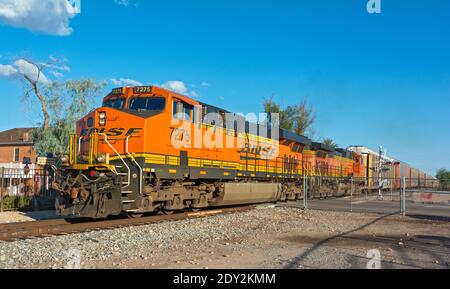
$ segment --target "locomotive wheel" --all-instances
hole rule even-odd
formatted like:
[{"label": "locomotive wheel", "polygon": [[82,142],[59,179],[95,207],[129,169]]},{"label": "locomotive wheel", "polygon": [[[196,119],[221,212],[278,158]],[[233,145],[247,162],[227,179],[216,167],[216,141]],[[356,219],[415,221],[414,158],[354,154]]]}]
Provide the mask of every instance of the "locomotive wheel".
[{"label": "locomotive wheel", "polygon": [[165,215],[170,215],[174,214],[175,211],[164,210],[163,208],[162,213]]},{"label": "locomotive wheel", "polygon": [[129,217],[135,219],[143,217],[144,214],[129,214]]}]

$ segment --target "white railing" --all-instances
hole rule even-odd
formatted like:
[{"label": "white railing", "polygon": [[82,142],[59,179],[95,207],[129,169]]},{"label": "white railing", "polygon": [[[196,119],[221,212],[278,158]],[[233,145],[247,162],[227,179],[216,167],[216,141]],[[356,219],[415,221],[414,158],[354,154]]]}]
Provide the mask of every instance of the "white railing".
[{"label": "white railing", "polygon": [[104,136],[104,140],[107,145],[111,148],[120,159],[127,169],[127,185],[123,187],[127,187],[130,185],[131,181],[130,172],[131,172],[130,168],[122,157],[118,152],[107,139],[107,135],[102,133],[99,133],[99,135]]}]

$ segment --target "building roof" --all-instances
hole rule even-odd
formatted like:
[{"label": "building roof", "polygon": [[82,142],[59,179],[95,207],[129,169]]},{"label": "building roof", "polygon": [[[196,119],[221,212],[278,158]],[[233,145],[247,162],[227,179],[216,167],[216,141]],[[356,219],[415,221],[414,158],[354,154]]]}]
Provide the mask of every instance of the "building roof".
[{"label": "building roof", "polygon": [[30,137],[30,132],[35,128],[15,128],[6,131],[0,132],[0,144],[4,145],[7,144],[33,144]]}]

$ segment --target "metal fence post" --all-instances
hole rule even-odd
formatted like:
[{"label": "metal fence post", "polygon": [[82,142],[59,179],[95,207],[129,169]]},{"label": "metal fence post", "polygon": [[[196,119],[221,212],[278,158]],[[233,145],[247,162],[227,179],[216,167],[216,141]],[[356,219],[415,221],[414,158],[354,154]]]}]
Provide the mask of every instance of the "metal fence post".
[{"label": "metal fence post", "polygon": [[405,216],[406,216],[406,201],[405,203],[406,195],[406,177],[403,177],[402,180],[402,182],[400,194],[400,210],[402,215]]},{"label": "metal fence post", "polygon": [[308,180],[307,176],[305,176],[304,181],[304,195],[303,199],[304,203],[304,209],[307,210],[308,208]]},{"label": "metal fence post", "polygon": [[303,204],[305,210],[305,206],[306,190],[306,176],[304,176],[303,181]]},{"label": "metal fence post", "polygon": [[391,197],[391,202],[393,202],[393,193],[395,181],[395,179],[391,179],[390,187]]},{"label": "metal fence post", "polygon": [[350,197],[350,212],[353,212],[353,205],[352,201],[353,193],[353,178],[351,179],[351,183],[350,192],[351,190]]},{"label": "metal fence post", "polygon": [[4,172],[5,168],[3,166],[1,169],[1,174],[0,191],[0,212],[3,212],[3,190],[4,176]]},{"label": "metal fence post", "polygon": [[404,182],[405,184],[403,192],[402,204],[403,212],[403,216],[406,216],[406,176],[405,178],[405,182]]},{"label": "metal fence post", "polygon": [[403,211],[402,199],[403,197],[403,189],[405,184],[404,183],[405,181],[403,176],[401,179],[401,183],[399,195],[399,200],[400,212],[402,215]]}]

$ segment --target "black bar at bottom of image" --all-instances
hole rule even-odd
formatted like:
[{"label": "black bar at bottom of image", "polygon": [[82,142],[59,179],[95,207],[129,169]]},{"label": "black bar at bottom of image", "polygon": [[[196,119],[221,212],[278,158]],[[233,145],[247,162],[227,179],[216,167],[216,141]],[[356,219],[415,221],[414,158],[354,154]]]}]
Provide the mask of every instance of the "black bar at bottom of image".
[{"label": "black bar at bottom of image", "polygon": [[159,273],[164,273],[168,288],[286,288],[289,283],[288,276],[290,271],[276,270],[171,270],[165,271],[165,270]]}]

